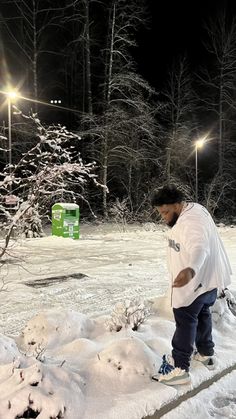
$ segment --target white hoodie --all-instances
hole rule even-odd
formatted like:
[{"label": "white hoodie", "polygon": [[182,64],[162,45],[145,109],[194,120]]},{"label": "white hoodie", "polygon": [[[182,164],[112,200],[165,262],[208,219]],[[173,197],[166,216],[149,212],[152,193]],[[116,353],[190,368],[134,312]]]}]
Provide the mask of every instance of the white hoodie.
[{"label": "white hoodie", "polygon": [[171,277],[172,284],[176,277],[181,270],[188,267],[194,270],[195,274],[191,281],[185,286],[178,288],[172,288],[172,307],[177,308],[190,305],[199,295],[215,288],[222,290],[229,285],[232,272],[228,258],[214,222],[210,214],[203,206],[195,203],[189,203],[183,209],[175,225],[168,231],[168,266]]}]

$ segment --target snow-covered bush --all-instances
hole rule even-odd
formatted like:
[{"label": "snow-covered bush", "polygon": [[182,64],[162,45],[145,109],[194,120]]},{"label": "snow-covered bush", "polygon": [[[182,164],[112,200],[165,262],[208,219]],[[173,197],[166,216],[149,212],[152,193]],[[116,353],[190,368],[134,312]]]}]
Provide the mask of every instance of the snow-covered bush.
[{"label": "snow-covered bush", "polygon": [[130,328],[135,331],[138,330],[139,325],[143,323],[147,318],[150,314],[150,305],[142,301],[136,299],[132,301],[128,300],[119,303],[115,306],[114,310],[111,315],[111,317],[106,324],[110,331],[114,331],[119,332],[123,328]]},{"label": "snow-covered bush", "polygon": [[111,216],[115,221],[116,222],[121,224],[122,226],[123,231],[125,231],[126,226],[127,222],[130,217],[130,213],[127,202],[127,199],[120,200],[118,197],[115,202],[110,206],[109,212]]},{"label": "snow-covered bush", "polygon": [[228,289],[227,288],[221,292],[212,308],[212,317],[214,322],[216,323],[220,321],[230,314],[232,314],[236,317],[236,299],[232,290],[232,292]]},{"label": "snow-covered bush", "polygon": [[[85,197],[85,190],[88,183],[92,181],[97,186],[101,186],[97,181],[94,173],[95,167],[94,162],[84,164],[79,152],[78,142],[80,141],[80,137],[76,134],[70,132],[64,127],[60,125],[52,126],[45,126],[41,123],[36,114],[28,116],[23,115],[22,112],[15,108],[15,113],[29,124],[32,139],[29,149],[20,156],[18,161],[11,166],[7,165],[0,175],[0,191],[1,199],[0,203],[1,227],[2,232],[4,228],[6,240],[5,247],[7,247],[9,238],[13,231],[19,230],[20,234],[24,229],[26,236],[32,236],[41,235],[41,217],[48,213],[50,206],[58,200],[61,202],[68,202],[84,201],[90,207],[88,202]],[[17,204],[13,207],[7,205],[7,198],[17,197]],[[0,258],[4,252],[0,253]]]},{"label": "snow-covered bush", "polygon": [[[27,238],[40,237],[44,236],[43,227],[38,208],[38,204],[34,204],[36,205],[34,207],[30,207],[24,214],[21,221],[20,225],[18,229],[19,233],[22,232],[23,236]],[[23,202],[21,206],[22,211],[23,210],[25,205],[27,205],[27,202]]]}]

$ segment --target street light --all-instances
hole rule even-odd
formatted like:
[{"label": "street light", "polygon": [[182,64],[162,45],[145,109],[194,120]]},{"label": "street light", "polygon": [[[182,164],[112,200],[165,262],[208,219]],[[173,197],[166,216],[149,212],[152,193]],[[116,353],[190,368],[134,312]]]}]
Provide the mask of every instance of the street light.
[{"label": "street light", "polygon": [[[9,175],[11,179],[12,168],[12,139],[11,130],[12,126],[11,119],[11,105],[13,100],[17,98],[18,94],[17,92],[13,90],[10,90],[5,92],[7,98],[8,108],[8,143],[9,161]],[[11,190],[11,180],[10,181],[10,192]]]},{"label": "street light", "polygon": [[200,139],[195,142],[195,189],[195,199],[197,203],[198,201],[198,149],[201,149],[204,145],[205,141],[204,139]]},{"label": "street light", "polygon": [[7,91],[6,93],[7,99],[8,117],[8,136],[9,154],[9,170],[11,176],[12,155],[12,151],[11,138],[11,102],[17,97],[17,93],[13,90],[11,91]]}]

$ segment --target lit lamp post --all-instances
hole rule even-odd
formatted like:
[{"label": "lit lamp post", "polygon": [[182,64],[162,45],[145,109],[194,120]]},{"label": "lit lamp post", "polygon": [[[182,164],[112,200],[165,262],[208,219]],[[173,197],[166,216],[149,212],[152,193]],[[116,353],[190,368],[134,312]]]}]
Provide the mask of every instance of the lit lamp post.
[{"label": "lit lamp post", "polygon": [[6,202],[7,204],[11,204],[14,202],[11,202],[11,195],[12,185],[11,181],[12,167],[12,134],[11,130],[12,126],[11,119],[11,109],[12,101],[18,96],[16,92],[17,91],[6,90],[8,91],[3,92],[6,96],[7,97],[8,111],[8,143],[9,163],[9,172],[10,180],[9,189],[10,195],[6,197]]},{"label": "lit lamp post", "polygon": [[10,92],[6,92],[8,105],[8,133],[9,151],[9,172],[11,176],[12,155],[12,146],[11,127],[11,101],[17,97],[17,96],[16,92],[12,91],[8,91]]},{"label": "lit lamp post", "polygon": [[201,149],[204,145],[204,139],[200,139],[202,140],[197,140],[195,143],[195,189],[195,199],[197,203],[198,201],[198,149]]}]

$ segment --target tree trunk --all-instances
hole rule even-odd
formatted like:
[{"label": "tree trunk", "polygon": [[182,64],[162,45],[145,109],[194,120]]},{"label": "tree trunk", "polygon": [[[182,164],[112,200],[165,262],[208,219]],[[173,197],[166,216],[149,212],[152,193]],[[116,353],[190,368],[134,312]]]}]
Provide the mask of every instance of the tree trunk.
[{"label": "tree trunk", "polygon": [[[107,117],[106,112],[109,108],[111,95],[111,89],[112,71],[113,65],[114,43],[115,22],[116,16],[116,5],[114,0],[112,7],[110,22],[110,43],[108,51],[108,67],[107,76],[104,93],[105,103],[105,126],[107,126]],[[102,160],[102,178],[103,184],[106,188],[103,188],[103,211],[105,218],[107,215],[107,195],[108,191],[107,186],[108,164],[108,130],[105,130],[103,141]]]},{"label": "tree trunk", "polygon": [[89,7],[88,0],[85,0],[84,4],[85,10],[85,59],[86,77],[86,81],[87,101],[87,111],[91,116],[93,112],[92,104],[92,100],[91,79],[91,68],[90,47],[90,38],[89,25],[90,21],[89,16]]},{"label": "tree trunk", "polygon": [[[33,80],[33,85],[34,95],[34,99],[38,100],[38,83],[37,64],[37,60],[38,56],[37,49],[37,36],[36,17],[36,9],[35,0],[33,0],[33,58],[32,62]],[[37,112],[38,108],[38,106],[37,102],[34,102],[33,105],[34,110]]]}]

